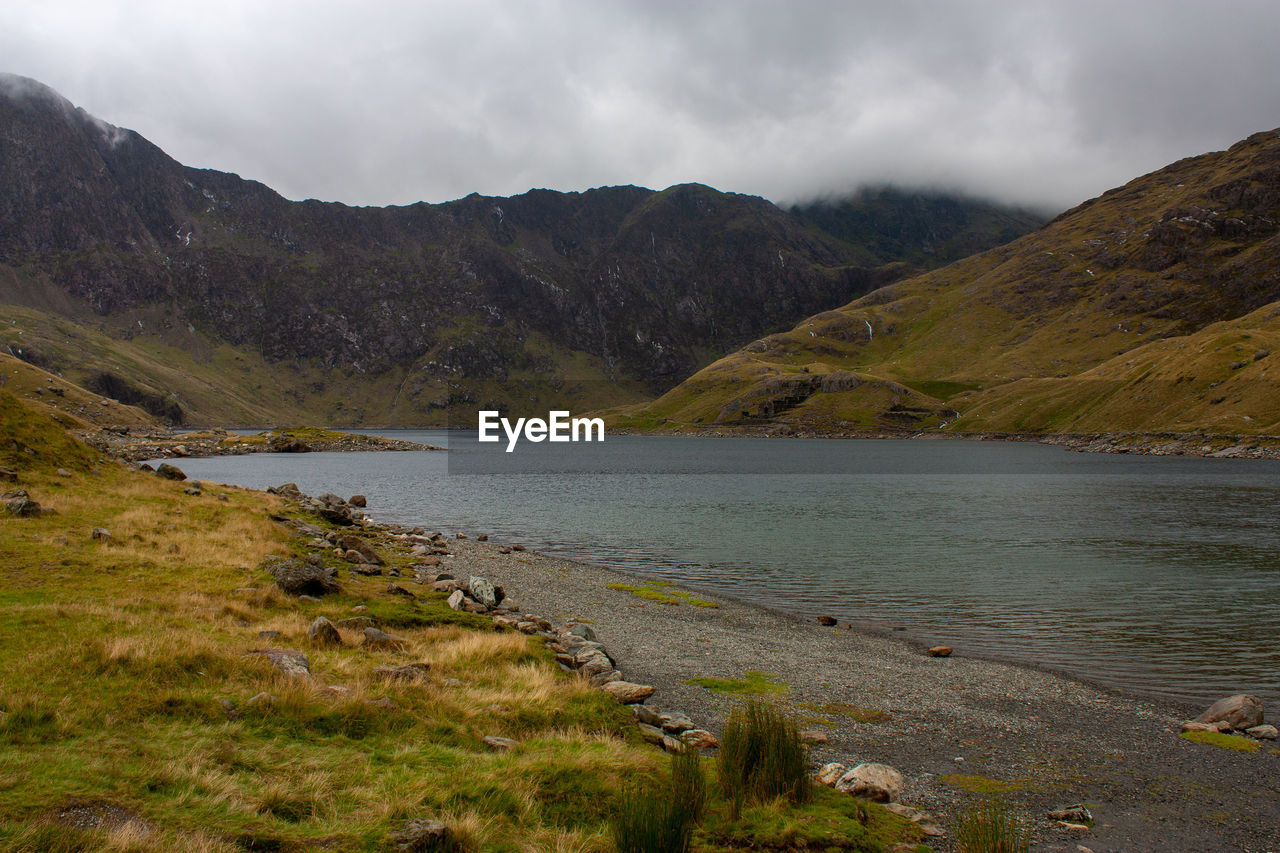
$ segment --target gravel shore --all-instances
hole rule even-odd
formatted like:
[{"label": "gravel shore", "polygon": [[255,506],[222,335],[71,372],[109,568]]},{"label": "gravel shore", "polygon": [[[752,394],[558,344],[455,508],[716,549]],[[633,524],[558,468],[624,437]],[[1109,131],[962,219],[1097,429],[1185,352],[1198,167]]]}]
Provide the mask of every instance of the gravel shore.
[{"label": "gravel shore", "polygon": [[[503,586],[524,611],[562,623],[572,619],[589,623],[628,680],[656,686],[648,705],[689,714],[694,722],[718,734],[728,710],[743,698],[686,683],[698,677],[741,678],[748,672],[766,673],[779,690],[767,696],[800,717],[803,727],[825,731],[830,743],[812,749],[813,763],[878,761],[896,767],[907,779],[901,802],[934,812],[944,824],[967,805],[995,790],[1034,823],[1038,851],[1243,851],[1280,853],[1280,742],[1264,741],[1249,754],[1181,740],[1179,722],[1201,711],[1125,696],[1038,670],[967,657],[961,648],[948,658],[930,658],[922,650],[890,638],[864,634],[845,626],[821,627],[814,618],[800,618],[689,589],[689,593],[717,607],[661,603],[609,585],[635,586],[644,580],[599,566],[528,552],[499,553],[497,544],[455,539],[441,568],[459,575],[480,574]],[[1090,831],[1070,830],[1045,817],[1047,811],[1078,803],[1088,804],[1096,823]],[[936,849],[951,849],[944,838]]]}]

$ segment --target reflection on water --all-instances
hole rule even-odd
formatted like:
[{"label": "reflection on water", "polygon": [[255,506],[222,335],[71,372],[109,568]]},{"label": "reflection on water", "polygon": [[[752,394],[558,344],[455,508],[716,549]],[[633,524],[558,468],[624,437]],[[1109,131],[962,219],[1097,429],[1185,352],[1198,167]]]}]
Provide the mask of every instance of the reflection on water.
[{"label": "reflection on water", "polygon": [[457,433],[397,431],[396,436],[454,446],[450,453],[262,455],[181,461],[190,476],[263,487],[293,480],[307,493],[363,491],[376,518],[447,530],[485,531],[544,550],[589,559],[810,615],[825,613],[868,626],[906,628],[908,636],[978,653],[1050,666],[1118,687],[1198,703],[1243,690],[1280,703],[1280,466],[1275,462],[1084,455],[1032,444],[948,441],[857,441],[611,437],[602,445],[539,445],[536,452],[497,456]]}]

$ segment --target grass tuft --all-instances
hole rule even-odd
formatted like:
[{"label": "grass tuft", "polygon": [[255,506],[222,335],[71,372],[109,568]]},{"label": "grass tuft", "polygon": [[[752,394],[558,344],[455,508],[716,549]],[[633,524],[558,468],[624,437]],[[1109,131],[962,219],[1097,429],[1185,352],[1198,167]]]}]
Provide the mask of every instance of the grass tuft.
[{"label": "grass tuft", "polygon": [[1008,805],[998,799],[989,799],[961,814],[954,824],[953,831],[957,853],[1024,853],[1031,848],[1030,830],[1014,815]]},{"label": "grass tuft", "polygon": [[724,727],[718,759],[719,778],[733,815],[737,818],[746,802],[758,803],[781,797],[793,804],[805,803],[812,797],[812,784],[807,771],[807,755],[796,724],[780,712],[765,704],[753,701],[733,711]]},{"label": "grass tuft", "polygon": [[613,837],[618,853],[687,853],[691,848],[692,831],[705,809],[706,791],[700,758],[694,750],[672,754],[669,778],[665,785],[652,779],[624,787],[619,796],[618,807],[612,823]]}]

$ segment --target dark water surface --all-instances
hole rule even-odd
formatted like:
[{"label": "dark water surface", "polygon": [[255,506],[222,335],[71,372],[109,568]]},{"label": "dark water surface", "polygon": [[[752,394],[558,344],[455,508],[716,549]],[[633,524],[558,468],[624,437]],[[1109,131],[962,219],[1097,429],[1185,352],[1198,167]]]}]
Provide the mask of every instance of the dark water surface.
[{"label": "dark water surface", "polygon": [[1051,667],[1123,689],[1201,705],[1228,693],[1251,692],[1280,708],[1280,462],[1081,454],[1037,444],[957,441],[884,441],[610,436],[603,444],[522,445],[510,455],[475,445],[473,435],[435,431],[381,431],[387,435],[454,447],[447,453],[325,453],[185,459],[180,464],[191,477],[261,487],[294,481],[306,492],[365,493],[374,518],[441,529],[492,533],[495,537],[812,616],[822,614],[882,629],[905,628],[904,636],[968,652]]}]

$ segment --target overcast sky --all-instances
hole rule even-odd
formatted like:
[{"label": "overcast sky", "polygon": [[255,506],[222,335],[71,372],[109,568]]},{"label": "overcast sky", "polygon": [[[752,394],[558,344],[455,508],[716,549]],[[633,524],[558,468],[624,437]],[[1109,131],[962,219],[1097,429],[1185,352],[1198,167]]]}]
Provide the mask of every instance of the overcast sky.
[{"label": "overcast sky", "polygon": [[1280,2],[1155,0],[974,2],[818,0],[501,0],[324,2],[320,0],[149,2],[0,0],[0,70],[37,78],[103,120],[138,131],[182,162],[259,179],[286,196],[378,205],[447,200],[468,194],[511,195],[536,187],[568,190],[631,183],[657,188],[691,180],[784,202],[884,182],[951,188],[1059,210],[1181,157],[1225,147],[1252,132],[1280,126]]}]

